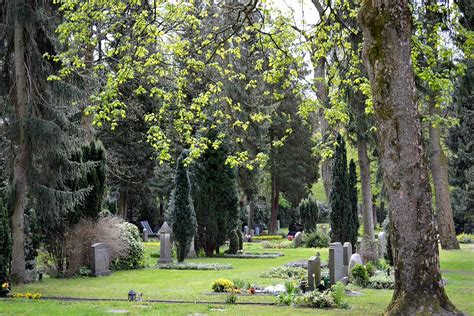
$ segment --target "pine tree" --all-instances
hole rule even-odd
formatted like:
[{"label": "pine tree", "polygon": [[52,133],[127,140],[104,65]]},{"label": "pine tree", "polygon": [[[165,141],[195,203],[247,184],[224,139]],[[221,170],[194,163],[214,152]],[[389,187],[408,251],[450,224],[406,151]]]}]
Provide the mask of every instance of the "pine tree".
[{"label": "pine tree", "polygon": [[331,213],[330,214],[331,236],[332,242],[339,242],[343,243],[350,240],[350,228],[348,224],[350,218],[352,217],[349,205],[348,186],[347,163],[347,157],[344,138],[339,134],[337,137],[337,142],[333,159],[332,178],[332,184],[330,196]]},{"label": "pine tree", "polygon": [[178,159],[176,170],[176,176],[175,189],[172,196],[170,206],[170,210],[173,234],[176,242],[178,262],[182,262],[188,253],[191,242],[196,232],[197,225],[196,221],[196,217],[192,200],[191,195],[190,178],[189,180],[188,168],[184,165],[184,161],[187,156],[187,152],[184,150]]},{"label": "pine tree", "polygon": [[350,229],[349,240],[354,247],[356,245],[359,227],[358,212],[358,204],[357,183],[357,179],[356,166],[355,162],[351,159],[349,166],[348,190],[348,194],[350,213],[348,217],[348,222],[347,224]]}]

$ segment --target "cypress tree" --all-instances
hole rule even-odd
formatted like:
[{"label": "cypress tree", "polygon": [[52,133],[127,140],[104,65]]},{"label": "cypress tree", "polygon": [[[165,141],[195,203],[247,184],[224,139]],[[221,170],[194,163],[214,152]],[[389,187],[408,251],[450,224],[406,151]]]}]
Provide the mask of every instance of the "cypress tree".
[{"label": "cypress tree", "polygon": [[2,200],[0,197],[0,284],[2,284],[9,279],[8,278],[10,270],[11,259],[12,243],[10,223],[10,218],[7,209],[4,205]]},{"label": "cypress tree", "polygon": [[175,189],[171,201],[170,208],[173,234],[176,242],[178,262],[183,262],[189,250],[190,244],[196,232],[197,224],[193,203],[191,197],[191,192],[189,176],[187,167],[184,164],[184,160],[187,156],[187,152],[183,151],[178,160],[176,171]]},{"label": "cypress tree", "polygon": [[316,231],[318,218],[319,216],[319,211],[316,199],[310,194],[306,199],[302,200],[299,205],[298,208],[300,214],[301,222],[304,228],[304,231],[309,232]]},{"label": "cypress tree", "polygon": [[349,237],[348,242],[349,240],[354,247],[356,245],[359,227],[358,214],[358,203],[357,186],[356,188],[357,183],[357,179],[356,166],[355,162],[351,159],[349,166],[348,191],[348,195],[350,211],[348,218],[347,216],[348,222],[347,224],[349,233]]},{"label": "cypress tree", "polygon": [[239,240],[238,235],[235,229],[231,231],[229,235],[229,253],[233,254],[237,254],[237,253],[239,249]]},{"label": "cypress tree", "polygon": [[342,243],[350,240],[349,228],[347,224],[351,213],[349,205],[348,189],[347,161],[347,157],[345,143],[341,135],[338,133],[333,162],[332,173],[332,178],[333,180],[330,195],[330,199],[331,211],[330,215],[331,235],[331,242],[340,242]]}]

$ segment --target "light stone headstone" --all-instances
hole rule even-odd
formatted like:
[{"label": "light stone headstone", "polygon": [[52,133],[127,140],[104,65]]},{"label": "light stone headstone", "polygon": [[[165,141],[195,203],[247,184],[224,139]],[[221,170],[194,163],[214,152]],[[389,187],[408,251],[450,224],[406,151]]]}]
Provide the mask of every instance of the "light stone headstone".
[{"label": "light stone headstone", "polygon": [[171,229],[167,223],[166,221],[165,221],[159,231],[160,237],[160,258],[158,259],[158,263],[168,263],[172,262],[171,240]]},{"label": "light stone headstone", "polygon": [[352,255],[352,246],[350,242],[345,242],[343,246],[343,265],[344,275],[347,276],[348,276],[349,272],[349,264],[350,258]]},{"label": "light stone headstone", "polygon": [[303,237],[301,232],[297,232],[294,237],[293,244],[294,242],[294,248],[297,248],[301,247],[302,243],[302,237]]},{"label": "light stone headstone", "polygon": [[197,257],[197,256],[194,245],[194,236],[193,239],[191,241],[189,250],[186,258],[193,258]]},{"label": "light stone headstone", "polygon": [[319,254],[316,254],[318,255],[309,258],[308,263],[308,285],[310,290],[312,291],[316,289],[321,283],[321,262]]},{"label": "light stone headstone", "polygon": [[339,281],[344,277],[343,268],[343,248],[340,242],[331,243],[329,249],[329,262],[330,280],[330,284],[334,284]]},{"label": "light stone headstone", "polygon": [[109,250],[106,244],[102,243],[96,243],[91,246],[91,275],[96,277],[101,276],[110,275],[111,271],[109,270],[110,258]]},{"label": "light stone headstone", "polygon": [[143,229],[142,234],[143,242],[148,242],[149,238],[149,233],[147,229]]},{"label": "light stone headstone", "polygon": [[327,229],[326,225],[323,225],[322,228],[322,232],[325,236],[327,233]]},{"label": "light stone headstone", "polygon": [[386,249],[386,236],[385,232],[380,232],[378,235],[379,249],[380,249],[379,253],[379,257],[383,259]]},{"label": "light stone headstone", "polygon": [[260,235],[260,227],[256,227],[255,230],[255,235],[258,236]]},{"label": "light stone headstone", "polygon": [[280,224],[280,220],[277,220],[277,232],[280,232],[281,227]]},{"label": "light stone headstone", "polygon": [[250,235],[252,239],[255,235],[255,233],[254,229],[250,229]]},{"label": "light stone headstone", "polygon": [[249,233],[249,226],[244,226],[244,235],[248,235]]},{"label": "light stone headstone", "polygon": [[354,253],[350,258],[349,263],[349,272],[353,269],[356,264],[361,264],[362,266],[363,262],[361,257],[358,253]]}]

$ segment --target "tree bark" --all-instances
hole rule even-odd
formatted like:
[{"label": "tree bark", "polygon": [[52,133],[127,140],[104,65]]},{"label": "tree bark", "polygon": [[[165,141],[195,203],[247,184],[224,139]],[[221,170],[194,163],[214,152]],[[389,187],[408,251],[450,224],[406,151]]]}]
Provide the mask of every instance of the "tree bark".
[{"label": "tree bark", "polygon": [[371,83],[376,123],[384,182],[387,188],[393,231],[391,237],[395,268],[395,287],[392,300],[386,310],[386,315],[400,315],[431,314],[444,315],[456,313],[456,309],[447,296],[442,284],[439,260],[439,253],[431,205],[431,191],[428,170],[425,160],[419,117],[417,112],[414,77],[411,64],[411,42],[412,30],[411,14],[407,0],[365,0],[360,10],[359,16],[364,36],[363,58],[366,65]]},{"label": "tree bark", "polygon": [[[448,161],[441,146],[440,127],[430,124],[429,131],[430,155],[430,164],[435,192],[436,218],[439,237],[442,248],[447,250],[454,249],[460,249],[455,230],[449,189],[448,166]],[[440,108],[435,108],[434,104],[430,104],[430,112],[431,116],[438,114]]]},{"label": "tree bark", "polygon": [[119,193],[119,213],[124,220],[127,220],[128,210],[128,195],[127,191],[123,190],[122,192],[122,189]]},{"label": "tree bark", "polygon": [[364,226],[364,237],[371,241],[375,241],[374,234],[374,224],[372,216],[372,201],[371,184],[370,167],[370,163],[369,158],[367,152],[367,143],[365,139],[361,137],[358,137],[357,144],[359,163],[361,183],[362,203],[362,214]]},{"label": "tree bark", "polygon": [[247,195],[247,202],[249,206],[249,214],[248,223],[249,229],[255,229],[255,204],[254,197],[253,193],[250,193],[250,191]]},{"label": "tree bark", "polygon": [[274,235],[277,231],[277,221],[279,205],[279,194],[280,192],[278,180],[276,176],[272,174],[271,177],[271,216],[269,229],[269,233]]},{"label": "tree bark", "polygon": [[[18,121],[18,125],[19,131],[17,140],[13,142],[14,163],[13,170],[12,188],[13,194],[12,211],[12,235],[13,239],[11,277],[15,283],[22,283],[26,281],[25,243],[24,228],[24,213],[27,201],[27,193],[28,189],[27,182],[28,168],[30,161],[30,152],[29,152],[26,126],[29,117],[28,102],[27,74],[25,64],[25,39],[23,19],[15,11],[14,26],[14,57],[16,88],[14,99],[15,110]],[[18,1],[16,5],[20,8],[25,5],[23,1]]]}]

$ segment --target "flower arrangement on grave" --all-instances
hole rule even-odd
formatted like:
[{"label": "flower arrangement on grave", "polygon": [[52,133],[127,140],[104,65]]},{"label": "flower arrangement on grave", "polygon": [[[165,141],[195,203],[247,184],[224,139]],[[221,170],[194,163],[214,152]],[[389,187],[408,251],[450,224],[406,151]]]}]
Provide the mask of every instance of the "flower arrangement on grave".
[{"label": "flower arrangement on grave", "polygon": [[10,291],[10,286],[8,282],[6,280],[2,285],[0,293],[0,297],[6,297],[7,295]]},{"label": "flower arrangement on grave", "polygon": [[40,299],[42,295],[39,293],[32,293],[26,292],[28,293],[19,293],[12,295],[12,298],[18,298],[35,299]]}]

